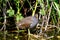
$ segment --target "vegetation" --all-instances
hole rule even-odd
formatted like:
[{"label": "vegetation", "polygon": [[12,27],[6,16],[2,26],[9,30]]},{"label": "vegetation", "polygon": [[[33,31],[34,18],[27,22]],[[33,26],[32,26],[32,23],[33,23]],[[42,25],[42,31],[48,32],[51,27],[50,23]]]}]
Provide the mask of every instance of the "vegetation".
[{"label": "vegetation", "polygon": [[[0,40],[60,40],[60,0],[3,0],[5,1],[1,0],[0,1]],[[35,33],[34,31],[34,35],[33,33],[29,33],[30,30],[29,29],[27,34],[26,30],[19,30],[16,25],[16,23],[23,19],[24,18],[30,16],[34,16],[35,14],[39,14],[39,18],[38,16],[39,20],[38,18],[39,22],[37,25],[39,25],[36,27],[39,27],[35,29],[37,29]]]}]

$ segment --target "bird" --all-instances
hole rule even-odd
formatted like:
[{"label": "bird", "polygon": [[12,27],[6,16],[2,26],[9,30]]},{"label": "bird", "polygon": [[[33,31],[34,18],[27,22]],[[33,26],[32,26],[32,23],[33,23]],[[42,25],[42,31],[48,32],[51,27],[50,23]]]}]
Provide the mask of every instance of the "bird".
[{"label": "bird", "polygon": [[24,18],[18,22],[16,24],[19,29],[29,29],[27,28],[32,29],[36,27],[34,26],[36,26],[38,22],[38,18],[37,14],[33,16],[29,16]]}]

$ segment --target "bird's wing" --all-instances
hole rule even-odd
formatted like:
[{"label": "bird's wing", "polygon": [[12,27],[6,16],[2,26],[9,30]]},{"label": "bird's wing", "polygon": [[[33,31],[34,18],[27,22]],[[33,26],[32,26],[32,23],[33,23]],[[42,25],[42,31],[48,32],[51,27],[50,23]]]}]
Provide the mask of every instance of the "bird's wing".
[{"label": "bird's wing", "polygon": [[19,28],[25,29],[23,28],[29,28],[31,23],[32,23],[32,17],[27,17],[23,19],[20,21],[21,22],[17,24]]}]

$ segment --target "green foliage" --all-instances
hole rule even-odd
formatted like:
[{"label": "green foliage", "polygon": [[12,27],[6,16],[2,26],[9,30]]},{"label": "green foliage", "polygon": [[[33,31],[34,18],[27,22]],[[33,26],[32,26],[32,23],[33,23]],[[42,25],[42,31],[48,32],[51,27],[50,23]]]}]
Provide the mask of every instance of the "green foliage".
[{"label": "green foliage", "polygon": [[[23,18],[22,13],[21,15],[20,11],[22,7],[21,5],[20,7],[20,0],[14,0],[14,1],[16,5],[17,11],[16,16],[16,20],[17,22]],[[22,3],[22,5],[23,5],[23,4]]]},{"label": "green foliage", "polygon": [[19,6],[20,0],[14,0],[15,4],[16,4],[16,8],[19,9]]},{"label": "green foliage", "polygon": [[54,3],[54,7],[56,10],[59,16],[59,20],[60,18],[60,14],[59,3],[58,5],[55,1]]},{"label": "green foliage", "polygon": [[36,0],[38,1],[38,4],[40,4],[40,0]]},{"label": "green foliage", "polygon": [[56,20],[57,17],[55,12],[53,8],[52,10],[51,17],[54,25],[55,24],[56,26],[57,22],[57,18]]},{"label": "green foliage", "polygon": [[23,16],[20,14],[16,14],[16,18],[17,22],[22,19],[23,19]]},{"label": "green foliage", "polygon": [[7,12],[9,17],[13,16],[14,15],[14,11],[11,6],[9,10],[7,10]]},{"label": "green foliage", "polygon": [[0,20],[4,18],[2,17],[0,17]]},{"label": "green foliage", "polygon": [[[34,2],[32,2],[32,0],[14,0],[12,1],[12,0],[5,0],[3,1],[3,0],[0,0],[0,14],[1,14],[0,16],[2,15],[3,17],[0,17],[0,21],[2,19],[4,20],[3,12],[2,12],[3,10],[2,9],[3,9],[3,7],[8,7],[8,6],[6,6],[6,2],[9,5],[10,9],[9,8],[6,8],[7,11],[7,14],[6,15],[8,15],[7,18],[9,17],[12,17],[12,16],[16,18],[15,20],[16,20],[17,23],[18,21],[22,20],[24,17],[22,16],[22,13],[23,13],[24,16],[24,11],[23,12],[21,12],[21,9],[23,9],[24,10],[25,9],[25,6],[24,6],[25,4],[24,3],[28,2],[27,6],[29,5],[30,7],[28,7],[28,8],[26,7],[27,8],[27,12],[26,13],[29,13],[29,11],[32,11],[33,15],[36,13],[37,9],[40,10],[37,12],[40,13],[40,15],[44,16],[43,15],[45,15],[48,14],[50,12],[50,19],[51,21],[49,21],[50,22],[52,21],[52,23],[54,26],[60,23],[57,22],[58,19],[60,19],[60,3],[59,0],[34,0]],[[5,30],[5,34],[8,34],[7,36],[11,36],[8,39],[12,40],[13,38],[15,40],[14,37],[15,37],[15,35],[13,36],[12,35],[9,35],[9,33],[6,32]],[[54,36],[55,34],[54,33],[55,28],[50,28],[53,29],[52,33],[50,33],[50,31],[49,31],[49,34],[47,34],[51,36],[51,35]],[[24,33],[25,30],[23,30],[21,31],[21,30],[15,32],[23,32]],[[51,8],[51,5],[52,5],[52,9],[51,12],[49,10]],[[8,20],[6,24],[10,25],[10,24],[8,24],[9,20],[7,19]],[[4,39],[2,37],[0,37],[0,40]],[[59,32],[60,32],[60,27],[58,28]],[[14,4],[15,5],[15,7],[13,7],[13,5],[12,4]],[[4,34],[3,32],[2,33],[0,33],[0,36],[1,34]],[[2,7],[2,4],[3,4],[3,7]],[[40,8],[37,8],[37,7],[40,7]],[[14,9],[14,8],[17,8],[17,9]],[[10,2],[8,3],[8,1]],[[20,2],[22,2],[22,4]],[[53,2],[53,4],[51,4]],[[58,33],[60,35],[60,33]],[[10,3],[10,5],[9,4]],[[2,24],[4,24],[2,23]],[[45,26],[43,25],[43,26]],[[11,37],[11,39],[10,38]],[[18,38],[19,39],[19,37]],[[41,8],[41,9],[40,9]],[[7,9],[8,9],[8,10]],[[14,9],[14,10],[13,9]],[[48,18],[48,17],[47,17]],[[60,22],[60,21],[59,21]],[[49,24],[49,23],[48,23]],[[49,29],[48,29],[49,30]],[[29,31],[28,31],[29,32]],[[48,33],[48,32],[47,33]],[[56,32],[57,33],[57,32]],[[2,35],[3,36],[3,35]],[[17,36],[16,36],[17,37]],[[1,38],[2,38],[2,39]],[[36,39],[36,38],[35,38]],[[39,40],[40,40],[40,39]]]},{"label": "green foliage", "polygon": [[45,15],[45,10],[43,9],[41,9],[39,13],[42,15]]},{"label": "green foliage", "polygon": [[41,8],[39,13],[42,15],[45,15],[46,13],[45,14],[46,10],[45,12],[44,1],[42,0],[38,0],[38,5],[39,3],[42,9]]}]

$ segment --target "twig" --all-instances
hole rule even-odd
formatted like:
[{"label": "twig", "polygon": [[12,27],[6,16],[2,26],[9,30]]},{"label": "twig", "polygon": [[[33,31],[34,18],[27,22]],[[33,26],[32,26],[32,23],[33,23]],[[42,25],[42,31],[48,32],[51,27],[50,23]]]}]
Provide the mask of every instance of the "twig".
[{"label": "twig", "polygon": [[[3,16],[4,16],[4,22],[3,22],[3,26],[1,30],[4,28],[4,40],[6,40],[6,3],[7,3],[7,1],[5,1],[5,3],[3,3],[3,8],[2,11],[3,11]],[[4,5],[5,4],[5,5]]]},{"label": "twig", "polygon": [[47,29],[48,24],[50,17],[51,11],[53,3],[52,1],[51,6],[49,10],[48,17],[45,28],[46,31]]},{"label": "twig", "polygon": [[43,17],[43,21],[41,25],[41,28],[40,33],[42,33],[42,29],[44,24],[44,15]]}]

